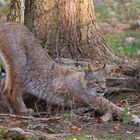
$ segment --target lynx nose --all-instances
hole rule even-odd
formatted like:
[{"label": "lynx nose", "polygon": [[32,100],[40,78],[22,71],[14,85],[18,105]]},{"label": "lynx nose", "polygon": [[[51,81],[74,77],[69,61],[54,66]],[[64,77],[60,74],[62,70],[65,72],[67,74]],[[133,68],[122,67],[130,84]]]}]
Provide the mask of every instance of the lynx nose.
[{"label": "lynx nose", "polygon": [[97,89],[97,93],[105,93],[106,88],[99,88],[101,89]]},{"label": "lynx nose", "polygon": [[106,94],[109,92],[108,88],[105,88],[104,91],[105,95]]},{"label": "lynx nose", "polygon": [[103,87],[102,90],[105,94],[108,90],[106,87]]},{"label": "lynx nose", "polygon": [[105,91],[106,89],[106,87],[102,87],[102,90]]},{"label": "lynx nose", "polygon": [[101,87],[103,88],[97,89],[97,93],[102,94],[107,94],[108,93],[108,89],[105,87]]}]

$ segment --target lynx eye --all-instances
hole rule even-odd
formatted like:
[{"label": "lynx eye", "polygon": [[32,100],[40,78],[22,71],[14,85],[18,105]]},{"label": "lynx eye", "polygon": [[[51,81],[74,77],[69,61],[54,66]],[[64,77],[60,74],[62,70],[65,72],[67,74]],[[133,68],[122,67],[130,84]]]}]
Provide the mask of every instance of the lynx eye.
[{"label": "lynx eye", "polygon": [[97,81],[94,82],[95,84],[99,84],[99,82]]}]

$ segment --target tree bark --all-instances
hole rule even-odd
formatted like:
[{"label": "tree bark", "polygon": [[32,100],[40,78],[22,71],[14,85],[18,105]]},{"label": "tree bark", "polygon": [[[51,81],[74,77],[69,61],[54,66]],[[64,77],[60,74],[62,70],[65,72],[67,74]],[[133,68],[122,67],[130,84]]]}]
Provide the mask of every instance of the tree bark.
[{"label": "tree bark", "polygon": [[[47,49],[49,54],[54,57],[60,57],[60,56],[72,58],[90,58],[98,60],[108,60],[106,61],[116,60],[116,57],[112,51],[108,46],[105,41],[101,35],[100,30],[96,22],[93,0],[25,0],[24,22],[26,26],[30,29],[39,40],[42,45]],[[17,9],[18,11],[18,6]]]},{"label": "tree bark", "polygon": [[24,23],[24,16],[25,2],[24,0],[10,0],[10,5],[9,14],[7,16],[7,20],[13,22],[15,22],[20,23],[18,22],[23,23]]}]

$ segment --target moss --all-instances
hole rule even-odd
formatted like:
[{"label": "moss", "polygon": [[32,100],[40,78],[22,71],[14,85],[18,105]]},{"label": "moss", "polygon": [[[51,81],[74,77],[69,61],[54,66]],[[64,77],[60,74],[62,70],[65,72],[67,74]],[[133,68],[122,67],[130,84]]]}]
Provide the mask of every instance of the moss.
[{"label": "moss", "polygon": [[[130,58],[135,58],[136,60],[135,56],[136,58],[136,54],[139,50],[140,52],[140,37],[139,39],[140,33],[128,32],[124,32],[122,33],[114,33],[106,34],[105,37],[106,40],[110,46],[118,56],[123,57],[121,56],[126,56]],[[129,37],[130,34],[135,40],[134,43],[128,43],[124,40],[128,37]]]},{"label": "moss", "polygon": [[6,133],[7,128],[1,125],[0,126],[0,139],[4,139],[5,131]]},{"label": "moss", "polygon": [[[70,136],[65,139],[67,140],[90,140],[90,139],[84,136]],[[93,138],[93,140],[94,140],[94,139]]]}]

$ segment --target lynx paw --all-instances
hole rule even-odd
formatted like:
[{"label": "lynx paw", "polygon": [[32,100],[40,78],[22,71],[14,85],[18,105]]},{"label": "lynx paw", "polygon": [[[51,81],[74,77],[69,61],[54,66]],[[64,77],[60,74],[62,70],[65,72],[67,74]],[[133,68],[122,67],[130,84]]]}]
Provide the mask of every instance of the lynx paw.
[{"label": "lynx paw", "polygon": [[138,126],[140,126],[140,118],[138,116],[134,115],[132,115],[132,123]]},{"label": "lynx paw", "polygon": [[26,109],[16,113],[19,115],[24,116],[33,116],[35,112],[34,113],[33,109],[29,109],[31,108],[27,109]]},{"label": "lynx paw", "polygon": [[27,115],[29,116],[33,116],[35,113],[33,109],[29,108],[28,110],[27,108]]}]

